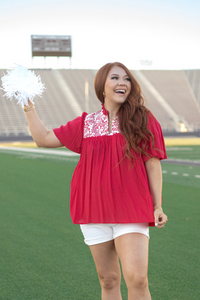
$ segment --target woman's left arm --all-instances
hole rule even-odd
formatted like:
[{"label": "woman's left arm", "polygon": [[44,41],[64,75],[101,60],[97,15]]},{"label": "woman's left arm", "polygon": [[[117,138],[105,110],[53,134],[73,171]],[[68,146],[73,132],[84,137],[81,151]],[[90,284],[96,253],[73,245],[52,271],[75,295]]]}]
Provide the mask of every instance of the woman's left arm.
[{"label": "woman's left arm", "polygon": [[155,223],[158,223],[157,227],[160,228],[164,227],[164,225],[167,221],[167,216],[163,213],[162,206],[162,171],[160,161],[157,157],[153,157],[145,162],[145,166],[148,179],[149,183],[149,186],[153,202],[154,211]]}]

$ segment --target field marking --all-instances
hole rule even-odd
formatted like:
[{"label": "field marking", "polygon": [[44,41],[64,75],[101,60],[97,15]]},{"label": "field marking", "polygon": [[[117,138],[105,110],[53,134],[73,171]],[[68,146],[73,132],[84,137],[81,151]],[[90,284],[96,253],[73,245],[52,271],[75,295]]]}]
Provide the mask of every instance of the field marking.
[{"label": "field marking", "polygon": [[44,155],[37,153],[25,152],[17,151],[14,153],[14,151],[1,150],[0,148],[0,153],[10,154],[15,154],[13,155],[18,156],[18,158],[23,160],[24,159],[36,159],[40,158],[48,160],[48,159],[52,160],[67,161],[77,162],[76,163],[79,161],[79,156],[74,157],[74,158],[70,156],[66,156],[52,155]]},{"label": "field marking", "polygon": [[36,159],[41,158],[49,160],[47,159],[49,159],[53,160],[51,159],[62,161],[69,161],[76,162],[77,164],[78,160],[78,156],[77,158],[63,157],[49,155],[49,156],[44,155],[32,154],[28,154],[28,153],[24,155],[24,153],[19,153],[21,154],[20,159]]},{"label": "field marking", "polygon": [[185,147],[166,147],[166,151],[193,151],[193,148]]},{"label": "field marking", "polygon": [[[52,155],[58,157],[55,159],[77,162],[80,155],[76,153],[70,151],[58,150],[53,150],[47,149],[49,150],[43,149],[33,148],[13,147],[9,147],[0,145],[0,151],[3,150],[2,152],[6,153],[13,152],[18,155],[22,155],[22,159],[29,158],[36,159],[34,158],[53,158]],[[187,161],[181,160],[175,159],[177,160],[173,160],[174,163],[179,162],[193,162],[191,161]],[[178,172],[173,171],[175,172],[171,172],[171,175],[175,176],[179,175]],[[187,173],[183,173],[182,176],[188,177],[191,176]],[[161,173],[165,174],[168,172],[164,169]],[[194,175],[195,178],[200,178],[200,175],[196,174],[198,175]],[[78,159],[70,159],[66,157],[75,157]],[[57,158],[60,156],[64,156],[66,158]],[[48,157],[44,155],[41,154],[48,154]],[[199,163],[199,161],[197,162],[195,163]]]},{"label": "field marking", "polygon": [[[186,138],[187,137],[181,138],[176,138],[168,137],[164,137],[165,145],[167,147],[175,147],[175,148],[179,146],[191,146],[200,145],[200,138],[196,137]],[[0,144],[7,146],[7,145],[14,146],[18,146],[19,144],[20,143],[22,147],[26,145],[25,144],[29,147],[36,147],[36,144],[33,142],[35,141],[24,141],[22,142],[0,142]]]},{"label": "field marking", "polygon": [[168,158],[170,159],[163,160],[162,163],[162,164],[166,165],[165,164],[181,165],[190,166],[200,166],[200,160],[190,160],[186,159],[188,160],[184,159],[174,159]]},{"label": "field marking", "polygon": [[196,137],[190,138],[168,138],[164,137],[165,143],[166,148],[168,146],[185,146],[200,145],[200,138]]},{"label": "field marking", "polygon": [[2,146],[0,144],[0,149],[4,150],[20,152],[37,153],[46,154],[50,154],[62,156],[79,156],[79,154],[70,151],[56,150],[52,150],[40,149],[28,148],[16,147],[18,148]]},{"label": "field marking", "polygon": [[[177,172],[169,172],[165,170],[162,170],[163,175],[164,174],[168,174],[167,173],[174,176],[175,175],[176,176],[177,175],[181,175]],[[182,173],[182,174],[182,176],[186,177],[193,176],[196,178],[200,178],[200,175],[191,175],[187,173]]]},{"label": "field marking", "polygon": [[0,146],[17,147],[22,147],[33,148],[37,148],[37,146],[35,142],[31,141],[29,142],[0,142]]}]

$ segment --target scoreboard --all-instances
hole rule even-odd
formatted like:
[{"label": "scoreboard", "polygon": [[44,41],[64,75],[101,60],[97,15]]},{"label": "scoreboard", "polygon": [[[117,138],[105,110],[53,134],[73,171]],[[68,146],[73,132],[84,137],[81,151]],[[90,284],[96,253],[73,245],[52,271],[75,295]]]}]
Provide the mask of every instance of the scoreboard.
[{"label": "scoreboard", "polygon": [[50,56],[54,56],[61,57],[59,56],[71,57],[72,55],[71,40],[71,36],[51,35],[31,35],[32,53],[32,57],[37,56],[44,56],[42,57]]}]

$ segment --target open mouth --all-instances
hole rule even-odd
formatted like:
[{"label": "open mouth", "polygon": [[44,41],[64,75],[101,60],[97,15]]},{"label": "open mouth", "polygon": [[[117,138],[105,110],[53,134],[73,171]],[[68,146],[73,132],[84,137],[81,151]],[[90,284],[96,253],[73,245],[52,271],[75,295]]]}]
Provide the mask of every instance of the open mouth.
[{"label": "open mouth", "polygon": [[122,95],[125,94],[126,91],[123,89],[118,89],[120,90],[115,90],[115,93],[122,94]]}]

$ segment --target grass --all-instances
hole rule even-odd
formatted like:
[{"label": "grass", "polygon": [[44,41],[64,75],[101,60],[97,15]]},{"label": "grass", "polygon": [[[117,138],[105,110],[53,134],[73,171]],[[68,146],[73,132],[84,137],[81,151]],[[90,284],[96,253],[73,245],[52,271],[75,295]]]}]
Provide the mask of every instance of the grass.
[{"label": "grass", "polygon": [[199,187],[191,187],[176,183],[174,178],[174,183],[170,182],[164,182],[163,190],[164,210],[168,216],[169,220],[164,231],[151,229],[150,255],[149,272],[150,288],[152,292],[152,298],[156,300],[159,299],[180,300],[192,299],[200,299],[199,288],[199,271],[198,266],[200,261],[198,253],[200,244],[198,237],[199,237],[199,215],[198,211],[200,206],[199,201],[199,195],[200,191]]},{"label": "grass", "polygon": [[168,158],[173,159],[194,160],[199,161],[200,161],[200,146],[198,145],[190,145],[186,146],[176,146],[166,147]]},{"label": "grass", "polygon": [[[72,224],[69,211],[69,198],[71,177],[78,158],[69,159],[71,158],[48,155],[42,155],[30,153],[14,152],[6,153],[0,150],[0,163],[1,167],[0,180],[1,187],[0,208],[1,231],[0,250],[0,300],[48,300],[52,299],[83,300],[93,300],[100,299],[100,288],[94,264],[88,247],[84,244],[82,235],[78,225]],[[149,285],[153,300],[200,300],[199,283],[199,273],[198,266],[200,262],[199,254],[200,242],[199,236],[200,178],[194,176],[200,174],[200,168],[175,165],[163,164],[163,207],[170,220],[164,229],[151,228],[150,233],[149,276]],[[122,279],[122,290],[123,300],[127,299],[126,285]],[[195,156],[198,160],[198,147]],[[180,154],[184,152],[176,151]]]}]

